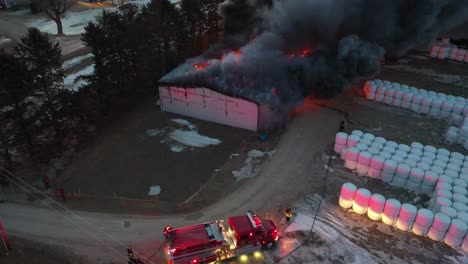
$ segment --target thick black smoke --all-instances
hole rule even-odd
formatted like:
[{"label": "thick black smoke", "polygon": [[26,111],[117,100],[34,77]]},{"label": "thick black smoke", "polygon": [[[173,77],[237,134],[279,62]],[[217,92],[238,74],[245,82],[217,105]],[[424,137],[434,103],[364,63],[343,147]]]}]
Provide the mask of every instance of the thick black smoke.
[{"label": "thick black smoke", "polygon": [[226,0],[220,7],[220,12],[224,19],[224,32],[220,44],[201,56],[191,59],[168,74],[160,81],[170,83],[204,86],[221,90],[259,102],[269,103],[273,105],[283,105],[299,101],[304,95],[313,94],[324,97],[330,97],[340,93],[355,79],[372,77],[379,72],[384,53],[399,56],[414,48],[427,45],[439,36],[448,36],[454,32],[460,36],[460,27],[468,21],[468,1],[463,0],[295,0]]}]

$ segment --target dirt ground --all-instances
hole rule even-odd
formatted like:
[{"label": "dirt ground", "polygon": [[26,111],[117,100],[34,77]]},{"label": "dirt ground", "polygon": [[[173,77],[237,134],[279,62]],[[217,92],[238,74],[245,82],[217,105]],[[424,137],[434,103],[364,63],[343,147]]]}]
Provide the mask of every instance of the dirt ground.
[{"label": "dirt ground", "polygon": [[80,264],[87,263],[78,256],[74,256],[63,247],[46,245],[36,242],[17,237],[9,237],[11,251],[7,252],[3,249],[3,244],[0,251],[0,263],[5,264]]},{"label": "dirt ground", "polygon": [[[213,174],[214,170],[222,167],[230,158],[231,154],[246,153],[258,141],[254,132],[224,126],[163,112],[151,101],[140,106],[133,111],[123,116],[121,120],[111,127],[100,133],[91,147],[81,152],[61,177],[66,190],[104,197],[110,197],[115,196],[128,198],[151,199],[147,194],[151,185],[160,185],[162,190],[158,198],[160,202],[179,203],[188,198],[200,188]],[[173,152],[167,144],[160,142],[166,140],[166,136],[148,136],[145,131],[162,129],[166,127],[181,128],[171,120],[175,118],[180,118],[188,121],[197,127],[199,133],[203,135],[221,140],[221,144],[199,148],[186,149],[181,152]]]}]

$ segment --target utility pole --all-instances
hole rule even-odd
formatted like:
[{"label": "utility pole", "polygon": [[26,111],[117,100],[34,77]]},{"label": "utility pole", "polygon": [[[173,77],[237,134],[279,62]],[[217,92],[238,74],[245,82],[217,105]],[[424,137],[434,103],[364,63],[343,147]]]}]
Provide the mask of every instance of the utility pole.
[{"label": "utility pole", "polygon": [[7,234],[4,228],[1,219],[0,221],[0,236],[2,239],[3,244],[5,248],[6,253],[7,255],[10,250],[10,248],[8,240]]}]

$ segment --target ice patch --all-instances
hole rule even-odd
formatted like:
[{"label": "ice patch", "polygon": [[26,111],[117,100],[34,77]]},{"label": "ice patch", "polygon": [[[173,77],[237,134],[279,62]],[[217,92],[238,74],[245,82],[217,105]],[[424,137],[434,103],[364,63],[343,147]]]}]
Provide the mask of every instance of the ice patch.
[{"label": "ice patch", "polygon": [[252,150],[248,152],[248,157],[245,161],[245,164],[240,170],[232,171],[233,176],[236,178],[236,182],[246,178],[250,178],[252,176],[253,168],[254,170],[254,165],[259,163],[261,158],[265,157],[266,156],[270,157],[273,155],[274,151],[267,152],[263,152],[258,150]]},{"label": "ice patch", "polygon": [[[91,9],[81,12],[66,12],[65,16],[62,20],[63,27],[63,31],[65,35],[78,35],[84,33],[84,27],[91,21],[95,21],[96,17],[104,10],[110,11],[114,11],[118,10],[114,7],[110,8]],[[24,23],[28,27],[37,27],[40,31],[45,32],[52,34],[57,34],[57,27],[55,22],[49,19],[45,18],[41,18],[39,19],[29,20]]]},{"label": "ice patch", "polygon": [[177,144],[171,144],[170,147],[171,151],[176,152],[182,152],[185,148],[184,146]]},{"label": "ice patch", "polygon": [[75,73],[68,75],[64,80],[64,85],[65,87],[71,89],[69,90],[75,91],[79,90],[82,85],[86,85],[88,81],[84,80],[80,80],[78,81],[75,79],[81,75],[86,75],[90,74],[94,72],[94,64],[92,64],[81,70]]},{"label": "ice patch", "polygon": [[184,126],[185,126],[192,130],[196,129],[196,126],[194,125],[190,122],[186,120],[182,119],[171,119],[171,121],[181,125]]},{"label": "ice patch", "polygon": [[161,187],[159,186],[151,186],[148,194],[150,196],[154,196],[159,195],[161,191]]},{"label": "ice patch", "polygon": [[155,136],[160,135],[163,131],[159,129],[149,129],[151,130],[146,130],[145,132],[147,136]]},{"label": "ice patch", "polygon": [[173,140],[176,141],[184,145],[192,147],[206,147],[210,145],[216,145],[221,143],[222,142],[218,139],[212,138],[206,136],[200,135],[197,131],[187,130],[180,130],[178,129],[174,131],[168,136]]},{"label": "ice patch", "polygon": [[93,56],[93,54],[90,53],[70,59],[63,62],[63,68],[66,70],[75,66],[79,64],[83,61],[89,58],[92,58]]}]

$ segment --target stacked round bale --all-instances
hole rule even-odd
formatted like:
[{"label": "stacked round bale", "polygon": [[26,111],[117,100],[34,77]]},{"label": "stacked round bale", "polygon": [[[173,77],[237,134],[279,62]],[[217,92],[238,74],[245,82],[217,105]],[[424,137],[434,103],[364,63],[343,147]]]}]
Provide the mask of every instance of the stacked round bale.
[{"label": "stacked round bale", "polygon": [[430,56],[435,58],[456,60],[456,61],[468,63],[468,54],[467,50],[460,48],[459,48],[455,45],[448,43],[439,43],[437,44],[432,46],[430,50]]},{"label": "stacked round bale", "polygon": [[452,247],[457,247],[461,246],[464,251],[468,252],[468,212],[458,213],[450,207],[446,206],[441,206],[441,212],[435,213],[425,208],[418,209],[414,206],[408,203],[402,204],[396,199],[390,199],[386,200],[385,197],[379,194],[372,194],[368,189],[362,188],[357,188],[353,183],[346,183],[342,185],[339,200],[340,207],[347,209],[351,209],[356,213],[362,215],[367,215],[371,220],[380,221],[387,225],[394,226],[403,231],[410,231],[419,236],[427,236],[435,241],[443,241],[448,245]]},{"label": "stacked round bale", "polygon": [[410,110],[438,118],[446,119],[453,125],[447,129],[445,136],[449,144],[457,143],[463,145],[468,150],[468,99],[460,96],[453,96],[417,88],[395,82],[376,80],[367,81],[364,87],[364,91],[367,99]]},{"label": "stacked round bale", "polygon": [[[450,161],[450,152],[444,149],[439,150],[432,146],[424,146],[418,142],[414,142],[410,145],[396,143],[374,135],[369,133],[364,133],[359,130],[354,130],[350,135],[340,132],[336,134],[335,151],[340,154],[345,161],[345,167],[356,171],[358,175],[362,176],[366,175],[375,179],[380,179],[385,182],[389,183],[398,187],[402,187],[417,193],[421,192],[429,195],[432,194],[440,175],[451,169],[446,169],[447,166],[455,170],[461,170],[455,166],[461,161],[453,159],[455,163],[448,165]],[[455,177],[452,170],[452,176]],[[440,160],[436,159],[440,156]]]}]

